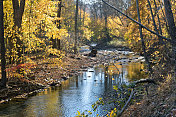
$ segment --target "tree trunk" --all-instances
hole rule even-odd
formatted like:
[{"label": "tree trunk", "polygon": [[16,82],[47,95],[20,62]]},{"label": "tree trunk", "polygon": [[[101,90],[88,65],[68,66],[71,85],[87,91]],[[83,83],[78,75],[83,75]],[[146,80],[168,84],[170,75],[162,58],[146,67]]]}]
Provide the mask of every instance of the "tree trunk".
[{"label": "tree trunk", "polygon": [[83,21],[83,28],[84,26],[85,15],[86,5],[84,5],[83,12],[84,10],[83,19],[82,23]]},{"label": "tree trunk", "polygon": [[173,14],[171,9],[171,5],[169,0],[164,0],[165,12],[169,28],[169,33],[172,40],[172,53],[173,57],[172,63],[175,67],[174,70],[175,68],[174,72],[175,71],[174,75],[176,78],[176,26],[175,26]]},{"label": "tree trunk", "polygon": [[76,0],[76,5],[75,18],[75,38],[74,51],[75,55],[77,52],[77,45],[78,33],[77,35],[78,29],[77,25],[78,15],[78,0]]},{"label": "tree trunk", "polygon": [[153,27],[154,25],[155,32],[159,34],[158,31],[155,20],[152,9],[151,5],[149,0],[147,0],[150,10],[153,22]]},{"label": "tree trunk", "polygon": [[[80,6],[79,10],[80,8],[79,19],[80,21],[78,22],[83,23],[81,22],[82,18],[82,13],[81,12],[83,4],[82,5],[82,0],[80,0],[79,5],[80,3],[79,7]],[[81,24],[80,23],[80,25],[81,25]]]},{"label": "tree trunk", "polygon": [[[152,72],[149,60],[148,61],[148,57],[146,53],[145,45],[142,32],[142,27],[143,26],[139,25],[140,36],[142,45],[142,49],[144,53],[144,57],[146,62],[148,66],[148,71],[151,72]],[[136,4],[138,17],[138,22],[141,23],[140,14],[139,9],[138,0],[136,0]]]},{"label": "tree trunk", "polygon": [[[152,9],[151,4],[149,0],[147,0],[150,10],[152,18],[154,28],[156,33],[159,34],[159,32],[157,28],[154,15]],[[159,43],[160,45],[163,44],[162,38],[158,36],[159,40]],[[159,16],[157,17],[159,18]],[[158,14],[157,13],[157,15],[158,15]],[[158,19],[158,20],[159,20],[160,19]],[[159,21],[159,23],[160,23],[160,22]],[[161,33],[161,35],[162,35],[162,34]]]},{"label": "tree trunk", "polygon": [[[21,0],[20,2],[20,6],[19,4],[19,0],[12,0],[13,5],[14,17],[14,24],[16,28],[17,26],[17,34],[20,35],[21,35],[21,33],[19,29],[21,28],[22,21],[22,17],[24,12],[25,2],[25,0]],[[20,40],[20,39],[16,34],[17,42],[17,47],[18,57],[17,64],[20,64],[22,61],[23,44],[22,40]]]},{"label": "tree trunk", "polygon": [[19,5],[19,1],[17,0],[12,0],[13,4],[14,17],[15,25],[16,26],[19,28],[21,28],[22,21],[22,17],[24,12],[25,2],[25,0],[21,0],[20,3],[20,7]]},{"label": "tree trunk", "polygon": [[107,42],[111,40],[109,35],[108,28],[108,18],[107,7],[104,3],[104,8],[103,6],[104,10],[103,8],[104,15],[105,25],[105,30],[106,40]]},{"label": "tree trunk", "polygon": [[159,31],[162,36],[162,32],[161,25],[160,18],[158,14],[157,3],[156,5],[156,0],[154,0],[155,9],[155,13],[157,16],[158,21],[159,25]]},{"label": "tree trunk", "polygon": [[6,66],[5,51],[4,35],[4,24],[3,20],[4,16],[3,9],[3,0],[0,0],[0,34],[1,48],[1,72],[2,76],[1,81],[1,85],[2,87],[6,87],[7,78],[6,77],[6,70],[5,72]]},{"label": "tree trunk", "polygon": [[[62,0],[59,0],[58,7],[58,12],[57,17],[60,18],[61,18],[62,4]],[[60,40],[61,39],[57,39],[55,40],[56,42],[56,48],[60,50],[61,49]],[[61,20],[59,20],[58,23],[58,29],[61,29]]]},{"label": "tree trunk", "polygon": [[168,25],[166,19],[166,17],[162,8],[163,4],[162,5],[160,0],[157,1],[160,3],[160,6],[159,6],[161,9],[163,16],[163,18],[166,24],[165,23],[167,31],[169,32]]},{"label": "tree trunk", "polygon": [[110,41],[110,38],[108,30],[108,23],[107,14],[105,12],[105,30],[106,40],[107,42]]}]

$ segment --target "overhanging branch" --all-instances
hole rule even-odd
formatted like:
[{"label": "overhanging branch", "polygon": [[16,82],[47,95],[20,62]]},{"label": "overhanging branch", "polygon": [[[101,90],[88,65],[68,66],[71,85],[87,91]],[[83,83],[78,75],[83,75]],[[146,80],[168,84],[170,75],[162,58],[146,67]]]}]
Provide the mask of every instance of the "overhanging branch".
[{"label": "overhanging branch", "polygon": [[104,3],[117,11],[128,18],[129,19],[138,24],[143,28],[156,35],[159,36],[159,37],[164,39],[172,43],[174,43],[174,41],[159,34],[151,30],[142,24],[132,18],[121,11],[115,7],[108,3],[103,0],[102,0]]}]

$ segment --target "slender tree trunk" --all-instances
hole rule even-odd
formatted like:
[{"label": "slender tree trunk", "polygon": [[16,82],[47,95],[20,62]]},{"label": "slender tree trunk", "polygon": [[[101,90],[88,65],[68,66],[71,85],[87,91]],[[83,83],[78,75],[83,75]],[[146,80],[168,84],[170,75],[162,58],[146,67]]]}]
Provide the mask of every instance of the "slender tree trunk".
[{"label": "slender tree trunk", "polygon": [[[102,4],[100,2],[100,18],[104,17],[101,15],[103,14],[102,9]],[[103,2],[103,4],[104,4],[104,3]]]},{"label": "slender tree trunk", "polygon": [[159,25],[159,31],[162,36],[162,32],[161,25],[160,18],[158,14],[158,10],[156,2],[156,0],[154,0],[155,9],[155,13],[157,16],[158,21]]},{"label": "slender tree trunk", "polygon": [[6,66],[5,51],[4,35],[4,24],[3,17],[4,19],[3,6],[3,0],[0,0],[0,34],[1,48],[1,75],[2,73],[1,81],[1,85],[2,87],[6,87],[7,78],[6,77],[6,70],[5,72]]},{"label": "slender tree trunk", "polygon": [[172,63],[175,67],[174,66],[175,71],[174,69],[175,72],[174,75],[176,78],[176,28],[173,15],[171,8],[171,5],[169,0],[164,0],[165,12],[169,28],[169,33],[172,40],[172,52],[173,58]]},{"label": "slender tree trunk", "polygon": [[[159,32],[156,25],[155,18],[153,14],[153,13],[150,1],[148,0],[147,0],[150,10],[153,22],[153,25],[156,33],[159,34]],[[162,44],[163,43],[162,38],[158,36],[159,40],[159,44]]]},{"label": "slender tree trunk", "polygon": [[[22,21],[22,17],[24,12],[25,2],[25,0],[21,0],[19,5],[19,0],[12,0],[13,5],[14,17],[14,23],[16,28],[17,26],[17,34],[20,35],[21,35],[21,33],[19,29],[21,28]],[[17,42],[17,47],[18,57],[17,64],[19,64],[23,61],[22,58],[23,47],[23,43],[21,39],[20,41],[20,39],[16,34]]]},{"label": "slender tree trunk", "polygon": [[[59,0],[58,7],[58,12],[57,17],[60,18],[61,18],[62,4],[62,0]],[[60,46],[61,42],[60,44],[60,39],[56,39],[55,42],[56,40],[56,48],[60,50],[61,48],[61,44]],[[58,29],[61,29],[61,20],[59,20],[58,23]]]},{"label": "slender tree trunk", "polygon": [[[142,27],[143,26],[139,25],[140,36],[142,45],[143,53],[144,51],[144,56],[146,63],[147,63],[149,72],[152,72],[150,65],[150,63],[148,57],[146,53],[146,51],[145,47],[146,49],[145,45],[142,32]],[[138,17],[138,22],[141,23],[140,15],[139,8],[138,2],[139,4],[138,0],[136,0],[136,4]]]},{"label": "slender tree trunk", "polygon": [[160,8],[162,12],[163,16],[163,18],[166,24],[165,23],[167,31],[169,32],[168,26],[166,18],[166,14],[165,16],[164,12],[162,8],[163,4],[161,4],[160,0],[157,1],[160,3]]},{"label": "slender tree trunk", "polygon": [[[79,15],[78,16],[79,20],[77,21],[79,21],[78,26],[78,27],[82,27],[82,12],[83,4],[82,0],[79,0],[79,4],[78,2],[79,6],[79,11],[78,9]],[[82,40],[81,41],[82,35],[81,33],[83,32],[80,30],[78,30],[77,34],[78,32],[78,38],[81,42]],[[78,48],[80,44],[81,43],[78,43]]]},{"label": "slender tree trunk", "polygon": [[103,8],[104,15],[105,25],[105,30],[106,40],[107,42],[110,41],[110,38],[108,30],[108,18],[107,7],[104,3],[104,8],[103,6],[104,10]]},{"label": "slender tree trunk", "polygon": [[80,22],[79,20],[80,24],[82,19],[82,15],[81,11],[82,7],[83,3],[82,5],[82,0],[80,0],[79,5],[80,3],[79,7],[80,6],[79,10],[80,8],[79,18]]},{"label": "slender tree trunk", "polygon": [[83,18],[83,22],[82,20],[83,24],[83,28],[84,26],[85,14],[86,5],[84,5],[83,12],[84,10]]},{"label": "slender tree trunk", "polygon": [[[59,0],[58,7],[58,12],[57,17],[60,18],[61,18],[61,14],[62,6],[62,0]],[[61,29],[61,20],[59,20],[58,23],[58,28]]]},{"label": "slender tree trunk", "polygon": [[108,40],[108,27],[107,29],[108,25],[107,27],[108,23],[107,18],[107,13],[103,13],[105,14],[104,21],[105,19],[105,32],[107,40],[106,38],[107,42]]},{"label": "slender tree trunk", "polygon": [[155,20],[152,9],[151,5],[149,0],[147,0],[150,10],[153,22],[153,27],[154,25],[155,32],[159,34],[158,31]]},{"label": "slender tree trunk", "polygon": [[77,21],[78,19],[78,0],[76,0],[76,5],[75,18],[75,38],[74,51],[75,55],[77,52],[77,46],[78,34],[77,35],[78,31]]}]

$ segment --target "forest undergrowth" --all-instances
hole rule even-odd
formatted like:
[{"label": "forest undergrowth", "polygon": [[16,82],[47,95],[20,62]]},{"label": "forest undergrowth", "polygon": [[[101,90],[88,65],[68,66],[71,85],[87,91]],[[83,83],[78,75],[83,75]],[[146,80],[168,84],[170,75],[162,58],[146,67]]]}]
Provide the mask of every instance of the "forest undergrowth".
[{"label": "forest undergrowth", "polygon": [[129,115],[132,117],[175,117],[176,115],[176,88],[175,90],[176,84],[176,80],[175,78],[168,75],[166,79],[158,84],[159,85],[154,86],[154,85],[148,87],[148,95],[144,95],[142,99],[139,101],[135,103],[128,107],[128,108],[124,113],[122,116],[125,117],[129,117]]}]

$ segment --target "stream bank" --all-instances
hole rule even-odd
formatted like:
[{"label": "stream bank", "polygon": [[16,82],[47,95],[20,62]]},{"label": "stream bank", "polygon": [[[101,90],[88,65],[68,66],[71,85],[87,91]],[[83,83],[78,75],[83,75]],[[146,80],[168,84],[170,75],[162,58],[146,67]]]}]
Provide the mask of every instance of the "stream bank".
[{"label": "stream bank", "polygon": [[122,117],[129,117],[129,115],[132,117],[176,117],[176,79],[170,76],[169,76],[163,81],[165,82],[159,82],[158,81],[159,85],[153,86],[149,86],[148,89],[148,95],[146,94],[137,102],[130,105],[125,111],[122,115]]},{"label": "stream bank", "polygon": [[[93,68],[94,66],[99,64],[106,65],[111,62],[114,61],[118,61],[122,64],[124,64],[127,62],[134,62],[139,60],[143,60],[143,57],[136,56],[136,54],[132,52],[128,51],[122,51],[123,49],[118,50],[114,49],[110,49],[108,50],[99,50],[97,55],[98,56],[94,57],[85,56],[85,54],[90,52],[89,50],[81,53],[80,55],[68,54],[63,58],[63,62],[62,65],[51,65],[43,59],[36,61],[37,65],[36,67],[32,69],[32,73],[31,77],[28,78],[30,79],[20,78],[22,79],[16,78],[10,78],[7,85],[7,88],[3,89],[0,90],[0,103],[5,103],[12,100],[16,101],[26,99],[31,96],[36,94],[44,89],[50,86],[61,86],[61,81],[68,79],[69,77],[76,76],[85,71],[89,68]],[[131,58],[127,59],[129,58],[126,56],[131,56]],[[52,57],[49,59],[53,59]]]},{"label": "stream bank", "polygon": [[[44,90],[36,95],[31,97],[26,100],[22,101],[16,101],[21,103],[10,104],[6,104],[0,108],[0,114],[7,116],[17,116],[15,115],[28,116],[33,115],[48,116],[49,114],[53,116],[57,115],[62,116],[71,116],[76,115],[77,110],[78,111],[82,112],[88,109],[93,112],[92,109],[92,104],[96,102],[100,98],[105,99],[106,105],[98,107],[98,110],[91,116],[94,116],[99,113],[101,115],[105,115],[114,107],[113,103],[109,104],[109,101],[115,99],[111,97],[113,92],[115,93],[113,86],[118,84],[127,83],[141,77],[144,78],[145,72],[143,72],[143,66],[140,61],[143,61],[143,57],[140,56],[132,52],[128,51],[121,51],[114,49],[110,49],[106,50],[99,50],[96,57],[83,56],[90,52],[86,51],[82,53],[81,57],[70,55],[69,59],[71,59],[73,63],[69,63],[75,65],[76,61],[80,63],[78,64],[84,65],[87,61],[84,61],[84,64],[80,60],[86,59],[90,59],[95,66],[96,67],[90,68],[93,66],[91,65],[86,68],[86,66],[82,66],[80,67],[85,70],[79,70],[74,73],[78,73],[78,77],[69,78],[63,82],[61,82],[61,87],[50,87]],[[38,81],[49,81],[45,84],[50,86],[50,80],[55,82],[56,75],[56,69],[52,68],[55,67],[47,65],[47,67],[43,64],[39,63],[41,66],[38,76]],[[67,70],[70,70],[71,66],[67,64],[68,68],[61,66],[64,68],[63,71],[66,71],[67,75],[73,72],[67,72]],[[65,58],[68,64],[68,58]]]},{"label": "stream bank", "polygon": [[[25,80],[21,83],[20,83],[22,81],[20,80],[16,82],[19,82],[18,84],[22,84],[23,86],[18,85],[20,86],[19,87],[16,85],[16,92],[12,94],[15,94],[22,93],[22,95],[15,96],[14,101],[19,102],[21,101],[19,100],[25,100],[30,96],[37,94],[42,91],[46,96],[46,90],[54,88],[50,87],[48,89],[38,90],[37,89],[45,88],[49,86],[56,85],[58,86],[59,90],[65,87],[65,83],[70,82],[72,85],[72,81],[70,77],[78,75],[87,73],[87,71],[90,73],[94,73],[94,71],[88,69],[100,64],[104,66],[108,66],[107,70],[111,76],[110,79],[112,79],[111,82],[115,82],[117,76],[115,75],[111,75],[111,72],[116,74],[117,70],[114,66],[112,63],[118,63],[114,65],[116,66],[121,69],[122,74],[121,78],[126,77],[133,78],[133,80],[138,80],[137,75],[138,77],[139,75],[139,79],[143,77],[139,74],[142,70],[145,75],[145,69],[141,68],[141,67],[136,71],[134,71],[138,74],[133,74],[131,73],[135,73],[132,70],[130,74],[131,75],[123,74],[123,67],[120,66],[124,66],[133,63],[138,63],[140,64],[144,62],[144,58],[133,52],[127,51],[121,51],[114,49],[109,49],[107,50],[99,50],[97,55],[96,57],[92,57],[84,56],[90,51],[86,51],[81,54],[76,56],[71,54],[66,56],[63,60],[64,60],[64,64],[61,66],[50,66],[49,64],[45,63],[46,64],[39,63],[36,70],[34,70],[35,72],[35,79],[30,81],[26,80]],[[139,111],[140,109],[143,114],[144,113],[142,109],[145,105],[141,106],[144,103],[138,102],[133,105],[130,106],[123,116],[133,115],[135,116],[140,115]],[[86,83],[90,80],[83,78],[81,79],[76,81],[76,86],[80,86],[82,81]],[[98,80],[99,79],[91,79],[94,81],[90,81],[96,84],[94,85],[97,86],[102,82],[102,79]],[[156,87],[150,87],[150,89],[156,91]],[[135,68],[136,68],[136,66],[132,66],[134,67],[129,68],[129,70]],[[15,88],[14,84],[12,82],[12,89]],[[156,93],[154,96],[155,98],[159,98]],[[64,80],[66,80],[66,82],[64,83],[60,83]],[[25,89],[23,90],[28,92],[24,93],[21,89]],[[149,101],[149,103],[153,104],[152,100]],[[172,86],[173,87],[168,89],[173,89],[174,84],[170,86]],[[100,77],[105,77],[107,76],[100,75]],[[89,74],[86,78],[90,78]],[[170,90],[170,92],[174,92],[174,90]],[[174,111],[173,107],[170,111]],[[8,100],[3,101],[8,103]],[[67,92],[66,94],[66,98],[68,96]],[[34,82],[38,82],[35,85]],[[149,94],[153,94],[150,91]],[[169,105],[168,108],[172,108]],[[53,92],[51,89],[50,93]],[[32,96],[35,98],[37,96]],[[134,77],[137,78],[137,79],[134,79]],[[171,100],[172,100],[173,103],[173,97]],[[169,115],[173,115],[172,113]],[[32,90],[29,89],[31,88]]]},{"label": "stream bank", "polygon": [[[36,67],[31,69],[32,73],[30,74],[29,78],[9,78],[7,83],[7,87],[3,89],[0,89],[0,104],[2,103],[6,103],[10,101],[16,101],[26,99],[29,97],[34,95],[46,88],[47,88],[50,86],[61,86],[61,81],[64,80],[68,79],[70,77],[77,75],[82,72],[86,70],[87,68],[92,67],[96,64],[96,61],[95,60],[88,57],[85,57],[81,55],[66,54],[68,55],[64,57],[62,61],[63,62],[61,66],[59,65],[52,65],[48,62],[42,62],[46,60],[45,59],[41,60],[41,59],[34,62],[38,63]],[[49,58],[52,59],[53,59],[53,57]]]}]

